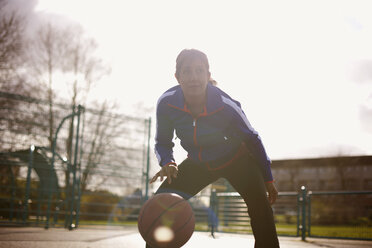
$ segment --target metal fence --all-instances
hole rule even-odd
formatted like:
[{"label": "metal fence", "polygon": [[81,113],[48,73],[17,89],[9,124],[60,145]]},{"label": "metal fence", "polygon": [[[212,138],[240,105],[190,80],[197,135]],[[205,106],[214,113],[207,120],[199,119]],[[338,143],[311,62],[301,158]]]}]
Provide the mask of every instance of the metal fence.
[{"label": "metal fence", "polygon": [[[308,237],[337,238],[344,239],[372,240],[372,191],[350,191],[316,192],[308,191],[304,186],[297,192],[280,192],[277,201],[273,206],[274,216],[276,224],[278,235],[285,236],[292,236],[301,237],[303,241]],[[209,223],[215,227],[209,230],[213,231],[251,233],[250,221],[244,201],[237,192],[230,192],[228,193],[213,193],[211,197],[211,209],[214,209],[218,222]]]},{"label": "metal fence", "polygon": [[[103,106],[93,109],[54,103],[52,110],[48,101],[0,92],[0,225],[29,225],[72,228],[83,225],[111,225],[136,224],[140,208],[149,195],[148,174],[150,158],[149,144],[151,120],[131,117],[111,113]],[[278,234],[284,236],[317,237],[372,240],[372,191],[324,192],[311,192],[304,187],[298,192],[280,192],[277,202],[273,207]],[[251,233],[250,221],[244,201],[236,192],[213,193],[209,195],[198,195],[189,200],[196,217],[196,230],[230,232]]]},{"label": "metal fence", "polygon": [[[58,103],[8,93],[0,92],[0,225],[22,225],[57,226],[72,228],[82,224],[105,222],[119,223],[132,217],[143,199],[148,195],[149,143],[151,120],[110,113],[105,105],[100,105],[95,108],[87,108]],[[125,206],[131,205],[131,210]]]},{"label": "metal fence", "polygon": [[313,192],[309,191],[307,194],[307,220],[307,228],[306,232],[309,237],[340,238],[347,239],[361,239],[372,240],[372,191],[356,191],[352,192],[348,191],[320,192]]}]

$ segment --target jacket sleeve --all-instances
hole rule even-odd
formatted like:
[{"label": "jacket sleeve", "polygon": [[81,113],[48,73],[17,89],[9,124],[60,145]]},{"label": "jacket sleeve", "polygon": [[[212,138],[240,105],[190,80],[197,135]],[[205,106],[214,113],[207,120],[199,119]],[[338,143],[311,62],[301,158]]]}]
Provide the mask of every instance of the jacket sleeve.
[{"label": "jacket sleeve", "polygon": [[262,174],[265,182],[269,182],[273,181],[273,178],[271,170],[271,161],[267,155],[264,147],[260,137],[251,125],[248,120],[244,112],[241,108],[240,103],[234,102],[230,105],[233,109],[232,111],[238,133],[241,136],[252,156],[258,163],[260,165]]},{"label": "jacket sleeve", "polygon": [[160,167],[168,164],[175,163],[173,152],[174,143],[172,141],[173,139],[174,129],[171,119],[170,121],[166,112],[166,108],[164,105],[158,104],[156,112],[156,125],[155,148],[155,153],[158,160]]}]

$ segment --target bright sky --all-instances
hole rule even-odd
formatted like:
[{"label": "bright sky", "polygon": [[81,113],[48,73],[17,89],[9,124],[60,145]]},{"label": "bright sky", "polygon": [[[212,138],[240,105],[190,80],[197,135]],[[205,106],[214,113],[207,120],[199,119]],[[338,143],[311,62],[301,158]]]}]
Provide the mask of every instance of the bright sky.
[{"label": "bright sky", "polygon": [[176,84],[174,76],[176,55],[184,48],[198,48],[209,56],[212,76],[218,83],[219,87],[241,103],[252,125],[260,134],[269,155],[273,159],[314,157],[339,154],[350,155],[372,155],[372,74],[365,65],[372,71],[372,18],[370,1],[329,1],[325,0],[299,1],[269,1],[167,0],[146,1],[86,0],[39,0],[36,10],[44,13],[61,15],[80,23],[99,43],[101,56],[112,65],[112,74],[101,83],[93,92],[97,98],[117,100],[125,113],[135,113],[134,105],[139,102],[154,109],[151,114],[153,119],[157,99],[164,91]]}]

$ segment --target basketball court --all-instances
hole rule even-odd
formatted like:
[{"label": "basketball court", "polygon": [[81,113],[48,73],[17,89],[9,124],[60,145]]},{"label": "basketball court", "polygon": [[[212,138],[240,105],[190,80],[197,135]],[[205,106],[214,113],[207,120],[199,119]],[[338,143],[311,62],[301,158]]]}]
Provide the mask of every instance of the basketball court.
[{"label": "basketball court", "polygon": [[[144,242],[139,234],[136,226],[124,227],[107,227],[101,226],[99,227],[80,228],[73,231],[69,231],[65,229],[53,228],[46,230],[39,228],[28,227],[22,228],[4,227],[0,228],[0,248],[55,248],[59,247],[78,248],[145,248]],[[215,248],[238,247],[254,247],[254,240],[252,235],[217,233],[214,240],[209,233],[205,232],[195,232],[184,248],[203,248],[207,246]],[[306,242],[302,242],[300,238],[284,237],[279,237],[281,248],[317,248],[321,247],[362,248],[372,247],[372,241],[362,241],[308,238]]]}]

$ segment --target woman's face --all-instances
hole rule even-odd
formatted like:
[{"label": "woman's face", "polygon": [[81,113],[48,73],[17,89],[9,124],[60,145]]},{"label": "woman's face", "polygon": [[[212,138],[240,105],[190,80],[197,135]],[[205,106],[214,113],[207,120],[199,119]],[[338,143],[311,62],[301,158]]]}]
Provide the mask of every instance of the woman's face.
[{"label": "woman's face", "polygon": [[176,77],[183,91],[183,93],[189,97],[204,97],[206,92],[206,88],[210,77],[210,73],[201,59],[197,58],[191,58],[184,61],[182,66],[178,74]]}]

